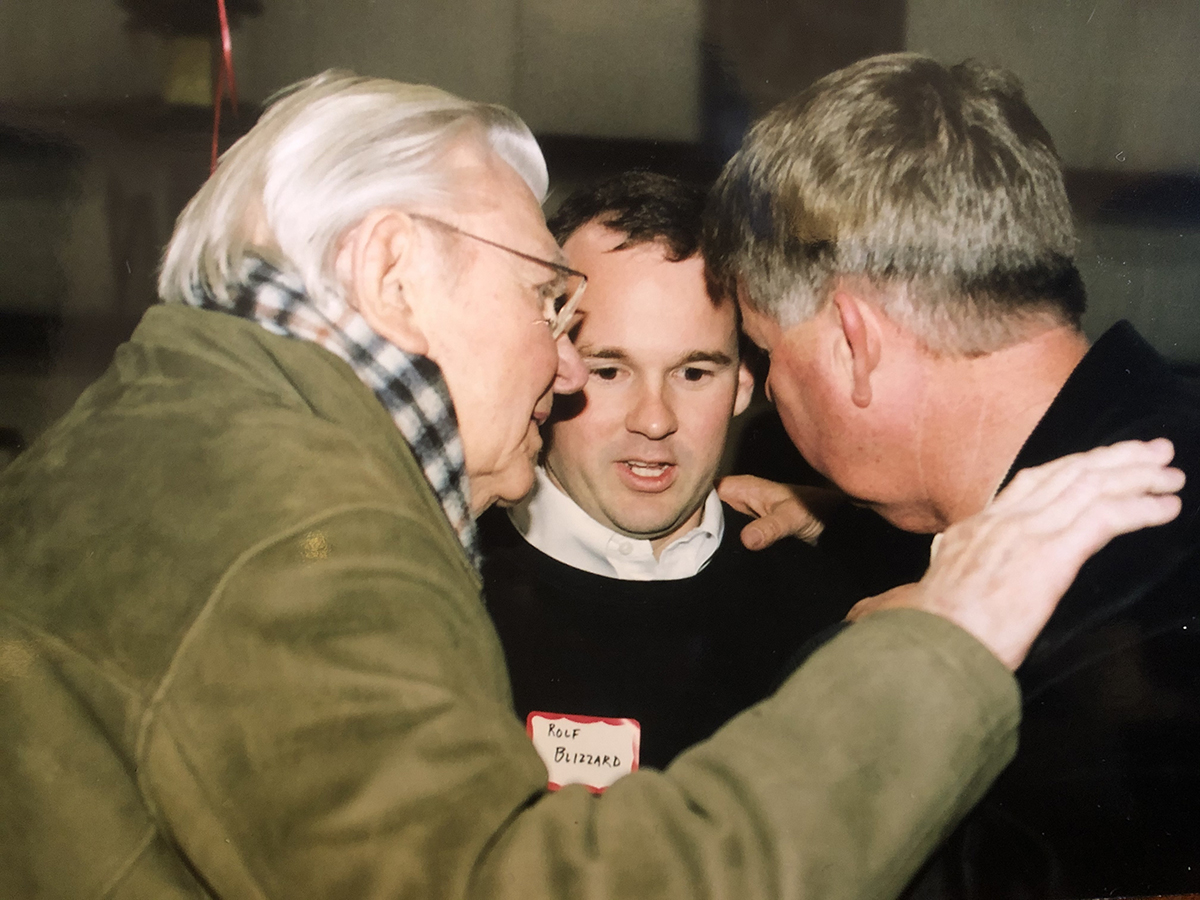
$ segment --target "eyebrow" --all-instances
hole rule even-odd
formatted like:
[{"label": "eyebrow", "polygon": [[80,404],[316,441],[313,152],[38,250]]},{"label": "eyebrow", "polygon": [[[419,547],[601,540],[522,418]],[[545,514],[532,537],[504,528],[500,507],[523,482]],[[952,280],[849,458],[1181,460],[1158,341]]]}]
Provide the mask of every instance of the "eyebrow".
[{"label": "eyebrow", "polygon": [[628,354],[619,349],[613,348],[603,348],[593,349],[585,345],[576,348],[581,357],[619,361],[623,361],[628,358]]},{"label": "eyebrow", "polygon": [[[733,364],[733,357],[723,351],[703,351],[697,350],[688,354],[676,362],[675,366],[687,365],[692,363],[707,362],[721,366],[727,366]],[[610,360],[620,362],[630,359],[626,352],[618,348],[602,348],[592,349],[585,345],[577,348],[581,356],[590,359]]]},{"label": "eyebrow", "polygon": [[733,363],[733,358],[727,353],[720,351],[693,351],[680,361],[681,365],[698,362],[709,362],[718,365],[726,366]]}]

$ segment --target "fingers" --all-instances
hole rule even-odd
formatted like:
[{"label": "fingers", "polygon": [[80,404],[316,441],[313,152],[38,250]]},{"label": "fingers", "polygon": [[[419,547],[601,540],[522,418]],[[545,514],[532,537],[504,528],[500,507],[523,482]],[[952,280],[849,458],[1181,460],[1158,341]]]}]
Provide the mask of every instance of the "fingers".
[{"label": "fingers", "polygon": [[796,538],[814,544],[824,529],[824,519],[844,498],[841,493],[828,488],[797,485],[783,485],[751,475],[730,475],[720,481],[716,489],[721,499],[738,511],[757,518],[742,530],[742,544],[749,550],[761,550],[785,538]]},{"label": "fingers", "polygon": [[846,621],[856,621],[879,609],[910,605],[911,596],[918,586],[914,584],[905,584],[892,589],[882,594],[865,598],[857,602],[849,611],[845,617]]},{"label": "fingers", "polygon": [[[1174,519],[1180,513],[1182,503],[1174,494],[1141,493],[1131,491],[1085,497],[1074,519],[1059,523],[1051,528],[1033,529],[1042,531],[1047,539],[1060,541],[1062,546],[1059,552],[1064,566],[1077,568],[1117,536],[1145,528],[1164,524]],[[1090,487],[1079,492],[1088,493]]]},{"label": "fingers", "polygon": [[1157,439],[1152,441],[1128,441],[1063,457],[1038,467],[1021,471],[997,498],[997,502],[1020,502],[1036,494],[1048,502],[1059,492],[1079,479],[1092,475],[1106,478],[1117,477],[1109,484],[1116,490],[1125,486],[1154,493],[1177,492],[1183,485],[1183,472],[1166,467],[1173,457],[1174,447],[1168,439]]},{"label": "fingers", "polygon": [[823,525],[800,507],[796,506],[782,506],[777,510],[751,522],[742,529],[741,538],[743,545],[749,550],[761,550],[786,537],[795,537],[813,544],[823,530]]},{"label": "fingers", "polygon": [[824,529],[824,525],[813,509],[811,500],[830,492],[781,484],[753,476],[740,475],[724,478],[718,485],[718,493],[722,500],[745,514],[758,517],[742,529],[741,538],[744,546],[751,550],[763,549],[786,537],[794,537],[813,543]]},{"label": "fingers", "polygon": [[765,527],[755,520],[743,528],[740,534],[740,538],[744,546],[750,550],[759,550],[764,549],[778,540],[779,535],[774,533],[773,529]]},{"label": "fingers", "polygon": [[1019,473],[1012,493],[1003,492],[989,509],[990,513],[1024,517],[1026,530],[1049,537],[1062,533],[1065,547],[1075,546],[1079,552],[1089,556],[1119,534],[1171,521],[1179,512],[1180,502],[1173,494],[1184,486],[1184,472],[1167,466],[1174,452],[1169,440],[1147,442],[1127,442],[1063,458],[1040,467]]},{"label": "fingers", "polygon": [[1127,442],[1063,458],[1023,472],[983,511],[946,529],[926,576],[908,593],[878,597],[868,610],[901,605],[941,614],[973,634],[1011,669],[1020,664],[1037,634],[1088,558],[1118,535],[1149,526],[1164,524],[1178,515],[1181,505],[1174,493],[1184,485],[1183,473],[1168,466],[1174,452],[1169,440],[1146,442]]},{"label": "fingers", "polygon": [[786,486],[776,482],[750,475],[732,475],[721,479],[717,485],[718,494],[723,501],[744,514],[758,516],[765,514],[775,505],[791,496]]}]

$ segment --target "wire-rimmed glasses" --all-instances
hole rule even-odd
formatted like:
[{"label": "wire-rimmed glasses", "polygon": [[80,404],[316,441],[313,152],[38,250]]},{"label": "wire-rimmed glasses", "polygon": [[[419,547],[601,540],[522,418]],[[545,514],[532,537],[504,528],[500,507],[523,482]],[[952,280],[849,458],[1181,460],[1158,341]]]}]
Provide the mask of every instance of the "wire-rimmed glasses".
[{"label": "wire-rimmed glasses", "polygon": [[543,321],[549,327],[554,340],[569,331],[576,323],[578,306],[587,284],[587,276],[562,264],[525,253],[492,240],[466,231],[442,220],[422,214],[408,213],[412,218],[434,225],[513,255],[523,260],[537,264],[555,273],[556,278],[540,287],[539,292],[543,307]]}]

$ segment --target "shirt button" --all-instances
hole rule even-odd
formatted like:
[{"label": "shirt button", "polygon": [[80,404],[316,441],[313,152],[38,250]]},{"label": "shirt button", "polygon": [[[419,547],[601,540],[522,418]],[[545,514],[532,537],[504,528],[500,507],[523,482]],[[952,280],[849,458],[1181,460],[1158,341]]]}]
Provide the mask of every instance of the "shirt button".
[{"label": "shirt button", "polygon": [[628,542],[623,542],[619,545],[618,549],[621,555],[626,556],[630,555],[632,553],[633,549],[632,545]]}]

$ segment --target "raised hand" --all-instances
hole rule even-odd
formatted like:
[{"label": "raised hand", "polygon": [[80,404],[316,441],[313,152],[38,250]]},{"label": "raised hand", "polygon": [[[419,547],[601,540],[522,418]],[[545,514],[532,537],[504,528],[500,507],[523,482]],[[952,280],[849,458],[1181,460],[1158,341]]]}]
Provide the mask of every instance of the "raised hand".
[{"label": "raised hand", "polygon": [[1168,439],[1147,442],[1129,441],[1062,458],[1019,473],[985,510],[948,528],[941,537],[926,575],[918,582],[860,602],[847,617],[855,620],[880,609],[903,607],[925,610],[952,620],[980,640],[1011,670],[1019,666],[1037,635],[1087,559],[1120,534],[1172,521],[1182,506],[1175,494],[1184,485],[1184,473],[1168,466],[1175,450]]},{"label": "raised hand", "polygon": [[844,495],[834,489],[778,483],[751,475],[736,475],[723,478],[717,486],[718,494],[724,502],[743,513],[755,517],[741,532],[742,544],[751,550],[762,550],[788,535],[814,544],[825,527],[824,519],[844,500]]}]

